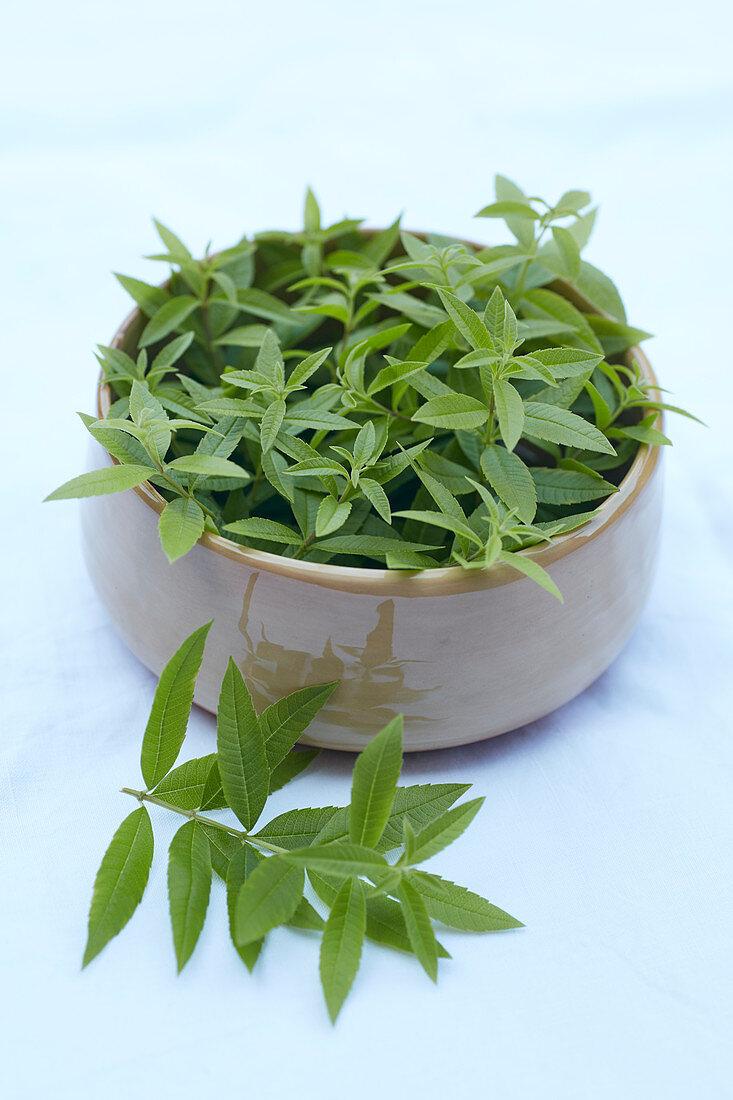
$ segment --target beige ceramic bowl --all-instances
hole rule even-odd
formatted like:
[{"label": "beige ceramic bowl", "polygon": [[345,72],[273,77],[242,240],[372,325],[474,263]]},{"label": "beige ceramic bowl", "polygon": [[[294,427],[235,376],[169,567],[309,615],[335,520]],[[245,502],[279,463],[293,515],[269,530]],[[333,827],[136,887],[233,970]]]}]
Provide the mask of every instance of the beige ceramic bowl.
[{"label": "beige ceramic bowl", "polygon": [[[661,511],[661,475],[658,448],[642,446],[619,489],[584,528],[526,553],[546,568],[564,595],[563,605],[530,580],[501,563],[486,571],[463,572],[458,566],[409,575],[399,571],[343,567],[298,561],[242,547],[222,537],[206,535],[185,557],[170,565],[159,544],[156,524],[164,501],[149,483],[121,494],[91,498],[83,504],[83,540],[90,577],[121,638],[156,675],[187,634],[213,618],[195,698],[206,710],[215,711],[221,680],[230,654],[238,662],[259,708],[298,688],[338,679],[342,682],[309,730],[303,742],[335,749],[358,750],[396,714],[405,715],[405,749],[420,750],[465,744],[513,730],[552,711],[583,691],[608,667],[630,635],[644,605],[652,578]],[[132,351],[140,330],[141,316],[135,310],[118,330],[112,345]],[[657,384],[646,357],[636,348],[633,353],[648,378]],[[93,468],[113,459],[94,444]],[[100,392],[100,413],[110,399]]]}]

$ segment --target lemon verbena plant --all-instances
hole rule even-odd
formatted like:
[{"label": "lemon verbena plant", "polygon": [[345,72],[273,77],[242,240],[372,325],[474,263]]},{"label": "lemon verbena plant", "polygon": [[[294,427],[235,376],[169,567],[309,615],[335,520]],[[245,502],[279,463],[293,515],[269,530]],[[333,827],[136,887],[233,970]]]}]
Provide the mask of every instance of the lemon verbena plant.
[{"label": "lemon verbena plant", "polygon": [[315,197],[307,192],[303,230],[265,232],[197,260],[176,235],[156,221],[165,251],[150,258],[170,265],[170,276],[160,287],[118,275],[139,308],[141,323],[128,347],[99,347],[99,360],[110,400],[103,419],[81,416],[89,432],[117,461],[74,479],[51,494],[51,499],[117,492],[150,481],[166,501],[159,522],[162,546],[171,562],[187,552],[206,530],[257,549],[316,562],[419,570],[452,565],[487,567],[500,560],[527,574],[557,595],[556,586],[535,561],[517,552],[577,528],[617,489],[640,444],[667,444],[656,423],[661,403],[629,351],[649,334],[630,325],[613,281],[581,257],[596,218],[588,192],[569,191],[553,204],[526,195],[506,178],[496,177],[496,201],[478,212],[481,218],[503,219],[512,240],[484,248],[435,234],[420,236],[401,231],[399,221],[379,232],[366,232],[357,219],[324,226]]}]

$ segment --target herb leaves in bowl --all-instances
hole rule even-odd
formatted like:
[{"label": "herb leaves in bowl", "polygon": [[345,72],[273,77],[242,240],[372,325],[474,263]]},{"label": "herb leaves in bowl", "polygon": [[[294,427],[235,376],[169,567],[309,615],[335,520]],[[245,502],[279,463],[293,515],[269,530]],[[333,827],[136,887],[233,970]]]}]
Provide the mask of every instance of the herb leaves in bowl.
[{"label": "herb leaves in bowl", "polygon": [[159,287],[118,275],[144,317],[132,356],[119,347],[99,347],[105,397],[104,418],[81,417],[90,433],[117,460],[115,465],[74,478],[48,499],[110,494],[150,482],[166,501],[158,523],[162,545],[171,562],[186,553],[205,531],[287,557],[331,564],[417,570],[459,565],[470,570],[503,561],[559,595],[556,585],[538,563],[518,552],[581,526],[619,485],[640,444],[668,444],[657,423],[664,404],[628,350],[649,335],[628,324],[620,295],[609,278],[580,257],[596,219],[588,192],[569,191],[553,204],[527,196],[512,182],[497,176],[496,201],[478,212],[481,218],[502,219],[514,240],[489,248],[439,236],[400,232],[399,221],[381,232],[367,232],[353,219],[323,227],[315,197],[308,191],[302,232],[265,232],[197,260],[173,232],[156,222],[165,251],[151,258],[172,265],[169,279]]}]

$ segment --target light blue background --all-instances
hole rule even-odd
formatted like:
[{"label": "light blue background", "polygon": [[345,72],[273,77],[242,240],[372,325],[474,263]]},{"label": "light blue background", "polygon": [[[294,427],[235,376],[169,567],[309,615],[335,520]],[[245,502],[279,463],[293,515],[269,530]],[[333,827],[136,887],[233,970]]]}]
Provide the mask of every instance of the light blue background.
[{"label": "light blue background", "polygon": [[[4,517],[10,517],[2,549],[0,807],[2,814],[0,1065],[8,1100],[241,1095],[258,1098],[473,1094],[511,1100],[594,1100],[730,1096],[731,871],[731,398],[731,22],[728,5],[702,0],[685,9],[645,0],[612,4],[385,3],[91,3],[15,3],[6,15],[0,61],[2,124],[2,424]],[[658,580],[633,642],[592,689],[551,717],[490,743],[408,759],[407,781],[469,779],[488,801],[472,830],[434,865],[524,919],[526,930],[485,938],[445,934],[452,954],[434,990],[411,960],[368,946],[355,989],[335,1032],[329,1026],[317,982],[317,945],[299,934],[279,931],[250,978],[227,943],[223,893],[216,887],[199,949],[176,979],[165,901],[166,820],[156,818],[158,854],[145,901],[129,927],[82,976],[79,969],[90,889],[101,854],[130,803],[116,790],[137,780],[139,743],[154,680],[118,643],[87,582],[79,551],[75,505],[39,505],[40,497],[82,468],[86,443],[73,409],[90,409],[95,377],[92,344],[108,339],[128,305],[109,268],[152,279],[155,269],[138,256],[157,248],[149,215],[167,220],[194,247],[228,244],[243,231],[298,222],[304,185],[312,182],[329,218],[363,214],[382,225],[404,207],[406,224],[492,240],[497,228],[470,215],[491,198],[495,170],[550,198],[568,187],[588,187],[603,209],[588,256],[621,282],[632,322],[658,333],[649,350],[664,384],[711,425],[668,422],[677,445],[665,455],[667,504]],[[350,759],[329,754],[275,803],[346,801]],[[212,720],[194,714],[190,754],[211,751]]]}]

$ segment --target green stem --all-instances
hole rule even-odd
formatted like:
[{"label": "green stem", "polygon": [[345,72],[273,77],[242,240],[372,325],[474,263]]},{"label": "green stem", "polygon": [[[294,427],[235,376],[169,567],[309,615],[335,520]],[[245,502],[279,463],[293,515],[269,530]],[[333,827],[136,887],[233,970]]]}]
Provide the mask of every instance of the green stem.
[{"label": "green stem", "polygon": [[182,496],[193,501],[200,507],[205,514],[209,516],[218,529],[217,517],[202,503],[195,497],[193,493],[184,489],[159,465],[158,470],[160,474],[171,486],[175,491],[177,495]]},{"label": "green stem", "polygon": [[180,815],[228,833],[246,843],[269,851],[278,854],[286,853],[287,849],[272,844],[251,835],[246,832],[227,825],[212,818],[202,815],[196,810],[188,810],[170,803],[146,791],[141,791],[129,788],[122,788],[121,792],[136,798],[141,802],[145,801],[155,804]]},{"label": "green stem", "polygon": [[298,548],[296,552],[293,555],[293,560],[301,558],[303,553],[315,539],[315,532],[310,535],[307,538]]},{"label": "green stem", "polygon": [[382,412],[406,422],[412,424],[411,418],[389,407],[384,405],[370,397],[369,400],[374,407]]}]

